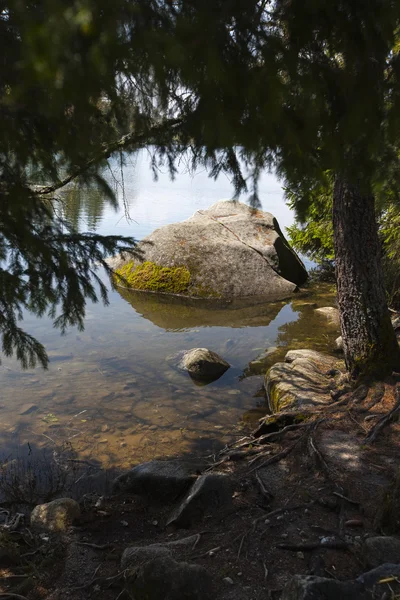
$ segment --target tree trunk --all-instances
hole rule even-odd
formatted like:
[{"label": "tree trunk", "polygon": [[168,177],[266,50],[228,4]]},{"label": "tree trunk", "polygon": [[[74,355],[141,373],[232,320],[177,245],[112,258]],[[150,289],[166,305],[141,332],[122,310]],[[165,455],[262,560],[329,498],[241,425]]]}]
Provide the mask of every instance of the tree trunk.
[{"label": "tree trunk", "polygon": [[350,183],[345,176],[336,176],[333,198],[333,220],[338,302],[346,365],[352,377],[357,378],[365,376],[382,377],[400,369],[400,351],[389,315],[384,287],[380,245],[378,237],[374,206],[374,196],[370,193],[363,193],[361,186],[354,182]]}]

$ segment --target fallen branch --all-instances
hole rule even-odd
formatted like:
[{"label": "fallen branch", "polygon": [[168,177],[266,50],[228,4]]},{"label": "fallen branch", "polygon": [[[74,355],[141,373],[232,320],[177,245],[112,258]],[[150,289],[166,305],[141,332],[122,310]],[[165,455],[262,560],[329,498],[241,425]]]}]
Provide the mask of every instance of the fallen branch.
[{"label": "fallen branch", "polygon": [[400,412],[400,385],[399,382],[396,386],[395,393],[396,403],[392,410],[380,419],[373,427],[368,434],[365,439],[365,443],[369,444],[374,442],[378,436],[387,425],[389,425]]}]

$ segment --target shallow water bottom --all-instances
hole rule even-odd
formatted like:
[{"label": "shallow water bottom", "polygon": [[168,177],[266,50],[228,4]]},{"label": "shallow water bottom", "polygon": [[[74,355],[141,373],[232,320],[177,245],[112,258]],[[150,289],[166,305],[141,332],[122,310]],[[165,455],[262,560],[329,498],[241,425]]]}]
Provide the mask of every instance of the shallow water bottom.
[{"label": "shallow water bottom", "polygon": [[[300,293],[288,302],[264,303],[242,308],[182,304],[144,295],[112,292],[110,308],[97,306],[87,314],[85,332],[71,331],[63,338],[45,321],[29,321],[25,323],[30,332],[45,342],[51,361],[49,371],[38,369],[22,371],[14,360],[4,360],[1,366],[0,437],[3,453],[13,453],[17,447],[57,447],[66,443],[71,444],[77,456],[83,460],[94,460],[104,468],[127,468],[142,461],[181,454],[212,454],[222,446],[243,434],[243,430],[257,421],[268,410],[263,390],[263,376],[270,365],[282,359],[289,349],[304,347],[331,352],[339,331],[314,311],[315,307],[334,305],[334,291],[331,286],[322,285]],[[176,352],[195,347],[206,347],[218,353],[233,366],[217,381],[205,386],[197,386],[186,373],[177,371],[170,357]]]}]

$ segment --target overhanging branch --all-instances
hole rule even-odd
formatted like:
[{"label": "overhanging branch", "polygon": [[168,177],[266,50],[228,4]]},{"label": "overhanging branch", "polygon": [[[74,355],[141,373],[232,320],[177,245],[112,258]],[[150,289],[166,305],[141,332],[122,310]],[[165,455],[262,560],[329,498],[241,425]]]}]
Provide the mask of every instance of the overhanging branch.
[{"label": "overhanging branch", "polygon": [[112,153],[132,148],[139,148],[147,144],[172,128],[182,124],[183,119],[170,119],[141,132],[130,132],[117,140],[108,144],[104,144],[94,156],[81,165],[74,167],[68,175],[59,181],[53,184],[39,187],[34,185],[34,193],[40,195],[45,195],[53,193],[66,185],[84,173],[102,160],[109,157]]}]

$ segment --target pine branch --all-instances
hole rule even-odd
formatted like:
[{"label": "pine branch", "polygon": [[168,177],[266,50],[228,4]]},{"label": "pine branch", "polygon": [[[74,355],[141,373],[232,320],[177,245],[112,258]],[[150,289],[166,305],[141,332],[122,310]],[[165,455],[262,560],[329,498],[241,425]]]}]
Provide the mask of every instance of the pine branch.
[{"label": "pine branch", "polygon": [[[71,173],[56,183],[46,186],[32,186],[32,190],[35,194],[42,195],[50,194],[62,188],[72,181],[86,172],[91,168],[114,153],[133,148],[139,148],[151,142],[151,140],[169,131],[177,126],[182,124],[182,119],[168,119],[159,124],[139,133],[135,132],[131,132],[116,140],[108,144],[103,144],[100,150],[91,158],[84,163],[72,169]],[[174,135],[169,132],[169,136]]]}]

